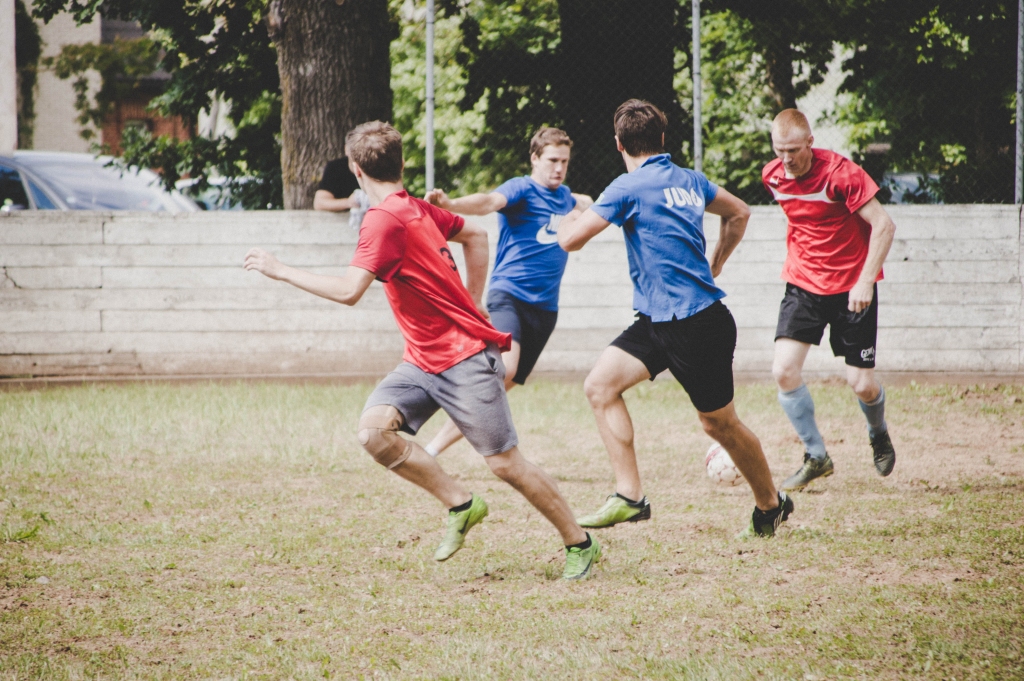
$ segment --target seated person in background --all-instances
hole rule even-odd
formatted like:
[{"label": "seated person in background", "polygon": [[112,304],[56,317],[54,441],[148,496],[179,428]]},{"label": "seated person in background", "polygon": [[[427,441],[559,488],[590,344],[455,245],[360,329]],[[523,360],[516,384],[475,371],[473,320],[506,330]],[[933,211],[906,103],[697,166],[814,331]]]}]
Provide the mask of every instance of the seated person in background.
[{"label": "seated person in background", "polygon": [[325,165],[321,180],[314,195],[314,209],[319,211],[336,212],[349,211],[349,225],[354,229],[359,229],[364,214],[370,205],[365,194],[360,188],[356,179],[349,166],[348,158],[344,156],[330,161]]}]

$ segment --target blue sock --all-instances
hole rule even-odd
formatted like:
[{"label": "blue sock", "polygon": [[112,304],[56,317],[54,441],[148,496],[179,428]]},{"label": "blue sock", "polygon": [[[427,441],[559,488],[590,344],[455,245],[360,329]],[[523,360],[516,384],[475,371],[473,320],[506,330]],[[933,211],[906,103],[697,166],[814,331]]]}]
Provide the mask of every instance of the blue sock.
[{"label": "blue sock", "polygon": [[802,385],[793,391],[786,392],[779,390],[778,399],[784,411],[793,425],[807,452],[812,458],[821,460],[825,458],[826,454],[825,444],[815,422],[814,405],[812,397],[806,385]]},{"label": "blue sock", "polygon": [[879,393],[875,400],[868,404],[858,399],[861,410],[865,414],[868,425],[869,435],[872,439],[887,431],[887,425],[884,418],[885,400],[885,389],[880,387]]}]

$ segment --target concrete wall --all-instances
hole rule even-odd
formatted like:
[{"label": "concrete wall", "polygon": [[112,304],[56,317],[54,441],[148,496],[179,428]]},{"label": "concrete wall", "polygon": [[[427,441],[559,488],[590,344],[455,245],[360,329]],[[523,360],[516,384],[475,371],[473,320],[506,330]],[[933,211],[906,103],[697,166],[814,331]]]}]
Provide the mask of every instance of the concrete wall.
[{"label": "concrete wall", "polygon": [[[352,254],[357,235],[347,228],[347,216],[300,212],[238,212],[171,215],[23,212],[0,218],[0,376],[308,374],[380,374],[399,362],[403,345],[379,284],[375,284],[355,309],[333,304],[240,268],[244,253],[254,244],[272,250],[286,263],[324,273],[340,273]],[[898,233],[880,287],[879,368],[890,371],[927,371],[1024,373],[1024,318],[1022,286],[1024,263],[1020,214],[1013,206],[891,207]],[[571,255],[562,290],[562,308],[557,329],[538,365],[540,371],[587,371],[603,348],[632,320],[631,289],[622,239],[617,228],[610,228],[582,251]],[[778,278],[784,254],[785,220],[777,207],[756,208],[745,238],[719,279],[740,328],[736,370],[763,374],[770,369],[776,313],[784,286]],[[807,361],[810,372],[841,373],[842,361],[815,347]],[[716,217],[705,222],[709,237],[718,234]],[[494,220],[481,220],[491,231],[496,244]]]}]

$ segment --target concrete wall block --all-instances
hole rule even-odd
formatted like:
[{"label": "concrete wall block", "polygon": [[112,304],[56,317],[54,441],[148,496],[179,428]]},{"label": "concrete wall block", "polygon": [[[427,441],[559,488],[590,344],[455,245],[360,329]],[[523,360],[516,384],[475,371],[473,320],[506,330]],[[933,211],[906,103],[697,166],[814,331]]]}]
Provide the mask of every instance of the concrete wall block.
[{"label": "concrete wall block", "polygon": [[103,236],[101,223],[80,223],[72,221],[65,223],[41,223],[34,221],[27,223],[19,220],[3,219],[0,223],[0,245],[7,247],[15,245],[56,245],[79,244],[101,244]]},{"label": "concrete wall block", "polygon": [[5,311],[0,318],[4,334],[28,332],[97,332],[101,330],[100,312],[95,311]]},{"label": "concrete wall block", "polygon": [[279,353],[396,351],[401,353],[404,343],[400,335],[392,333],[366,332],[276,331],[266,332],[233,331],[229,332],[86,332],[71,334],[60,332],[0,333],[0,354],[22,354],[157,353],[200,353],[221,352],[239,355],[252,352]]},{"label": "concrete wall block", "polygon": [[242,220],[219,223],[212,229],[208,222],[194,221],[171,225],[161,221],[147,222],[110,221],[103,224],[103,243],[129,245],[236,245],[245,249],[256,246],[272,250],[277,245],[313,244],[336,247],[341,245],[354,246],[357,234],[347,226],[348,212],[329,219],[314,219],[309,222],[286,225],[270,220]]},{"label": "concrete wall block", "polygon": [[[248,247],[229,245],[102,245],[6,245],[0,255],[0,266],[17,267],[152,267],[242,267]],[[273,249],[276,256],[283,262],[304,268],[326,266],[347,266],[354,251],[350,246],[302,245],[279,245]]]},{"label": "concrete wall block", "polygon": [[[124,267],[103,267],[103,288],[149,289],[156,288],[183,289],[251,289],[257,296],[263,291],[288,285],[268,279],[257,273],[247,271],[239,267],[155,267],[144,268]],[[344,273],[345,267],[310,267],[309,270],[317,273],[339,276]]]},{"label": "concrete wall block", "polygon": [[[102,284],[102,272],[100,267],[7,267],[2,269],[7,279],[15,289],[92,289],[99,288]],[[0,277],[0,283],[4,278]]]},{"label": "concrete wall block", "polygon": [[337,310],[325,311],[320,309],[308,310],[275,309],[257,310],[218,310],[156,311],[144,310],[132,311],[110,310],[102,312],[103,331],[110,332],[236,332],[242,331],[263,332],[291,332],[314,331],[399,333],[390,309],[353,308],[337,305]]}]

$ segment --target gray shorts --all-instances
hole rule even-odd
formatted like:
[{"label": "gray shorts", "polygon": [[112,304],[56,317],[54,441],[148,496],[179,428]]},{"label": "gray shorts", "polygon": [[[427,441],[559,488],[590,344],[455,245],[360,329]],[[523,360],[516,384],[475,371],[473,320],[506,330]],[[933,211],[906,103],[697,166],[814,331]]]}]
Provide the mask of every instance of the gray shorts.
[{"label": "gray shorts", "polygon": [[494,345],[490,346],[439,374],[429,374],[412,364],[404,362],[386,376],[368,398],[364,410],[381,405],[392,405],[402,414],[404,421],[401,430],[414,435],[427,420],[439,409],[443,409],[478,453],[485,456],[505,452],[518,445],[518,440],[504,387],[505,368],[500,353]]}]

